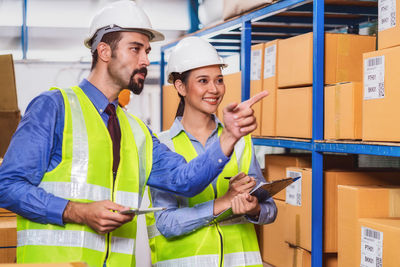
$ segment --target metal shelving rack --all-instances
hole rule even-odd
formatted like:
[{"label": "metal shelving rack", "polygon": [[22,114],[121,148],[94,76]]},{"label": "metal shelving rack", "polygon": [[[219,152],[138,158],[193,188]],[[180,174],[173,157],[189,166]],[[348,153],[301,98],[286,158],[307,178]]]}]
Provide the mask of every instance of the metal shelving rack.
[{"label": "metal shelving rack", "polygon": [[[300,34],[313,31],[313,107],[312,140],[277,138],[253,138],[254,145],[260,145],[307,150],[312,152],[312,267],[323,266],[323,153],[328,152],[393,156],[400,156],[400,145],[379,143],[349,142],[332,142],[324,141],[323,129],[324,99],[324,32],[346,27],[351,30],[357,30],[364,23],[369,23],[377,20],[377,1],[330,2],[327,4],[322,0],[281,0],[281,1],[213,26],[203,29],[192,34],[205,37],[216,47],[219,52],[240,53],[240,63],[242,79],[242,101],[248,99],[250,95],[250,65],[251,45],[271,40],[291,37]],[[160,62],[161,70],[160,80],[161,88],[161,106],[162,104],[162,89],[165,79],[165,52],[177,44],[178,40],[161,47],[161,58]]]}]

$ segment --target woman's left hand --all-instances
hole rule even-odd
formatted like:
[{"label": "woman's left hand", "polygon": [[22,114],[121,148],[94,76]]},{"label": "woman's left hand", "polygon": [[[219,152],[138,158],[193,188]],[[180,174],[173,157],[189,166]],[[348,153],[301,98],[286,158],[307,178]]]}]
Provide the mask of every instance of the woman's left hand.
[{"label": "woman's left hand", "polygon": [[247,193],[243,193],[235,196],[231,202],[232,206],[232,210],[234,214],[238,214],[243,215],[245,214],[251,216],[258,216],[260,212],[260,206],[256,197],[251,195]]}]

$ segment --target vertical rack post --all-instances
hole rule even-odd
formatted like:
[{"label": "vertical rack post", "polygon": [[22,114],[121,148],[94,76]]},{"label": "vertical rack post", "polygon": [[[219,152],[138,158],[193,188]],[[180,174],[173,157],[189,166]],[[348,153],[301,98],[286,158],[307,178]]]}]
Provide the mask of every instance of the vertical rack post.
[{"label": "vertical rack post", "polygon": [[22,6],[23,17],[22,15],[23,20],[21,28],[21,41],[22,55],[22,59],[27,59],[28,40],[27,18],[27,0],[25,0],[22,2],[23,8]]},{"label": "vertical rack post", "polygon": [[163,86],[165,79],[165,54],[163,50],[161,50],[160,61],[160,133],[163,129]]},{"label": "vertical rack post", "polygon": [[312,149],[312,267],[322,267],[323,257],[323,154],[316,151],[316,147],[314,141],[323,139],[324,113],[324,0],[314,0],[313,3],[313,104],[312,139],[313,146]]},{"label": "vertical rack post", "polygon": [[241,77],[241,100],[244,101],[250,98],[250,78],[251,44],[251,20],[246,20],[248,21],[243,21],[242,25],[241,38],[241,52],[240,57]]}]

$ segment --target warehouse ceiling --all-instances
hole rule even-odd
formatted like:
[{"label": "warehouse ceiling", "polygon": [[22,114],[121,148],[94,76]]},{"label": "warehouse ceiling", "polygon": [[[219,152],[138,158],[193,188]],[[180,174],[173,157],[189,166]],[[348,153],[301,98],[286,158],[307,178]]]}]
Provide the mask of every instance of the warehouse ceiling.
[{"label": "warehouse ceiling", "polygon": [[[23,7],[25,1],[27,2],[26,22],[28,33],[26,59],[33,60],[56,61],[91,61],[90,52],[83,44],[83,40],[88,31],[90,20],[97,10],[114,0],[4,0],[0,0],[0,53],[12,53],[16,61],[23,58],[21,35],[21,30],[23,23]],[[161,45],[172,41],[186,33],[190,27],[190,21],[188,9],[188,0],[136,0],[137,4],[141,6],[149,16],[154,28],[165,34],[166,40],[162,42],[152,43],[152,52],[149,57],[152,62],[159,62],[160,54],[159,49]]]}]

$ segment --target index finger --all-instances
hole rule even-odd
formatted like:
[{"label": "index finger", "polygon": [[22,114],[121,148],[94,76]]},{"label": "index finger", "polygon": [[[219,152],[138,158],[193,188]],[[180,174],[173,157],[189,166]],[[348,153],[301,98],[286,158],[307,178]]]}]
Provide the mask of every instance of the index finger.
[{"label": "index finger", "polygon": [[242,103],[245,103],[249,105],[250,108],[253,105],[258,102],[269,94],[268,91],[265,90],[258,93],[249,99]]}]

